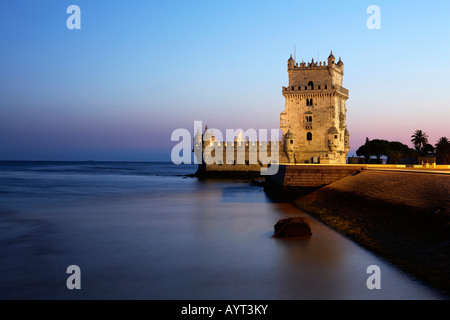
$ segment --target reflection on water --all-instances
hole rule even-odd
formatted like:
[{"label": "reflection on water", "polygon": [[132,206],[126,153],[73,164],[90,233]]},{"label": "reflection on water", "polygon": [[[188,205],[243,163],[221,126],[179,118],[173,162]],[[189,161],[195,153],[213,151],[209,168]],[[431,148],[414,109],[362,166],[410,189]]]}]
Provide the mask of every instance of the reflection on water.
[{"label": "reflection on water", "polygon": [[[288,203],[271,203],[261,188],[245,182],[225,181],[200,182],[196,179],[183,177],[169,165],[120,165],[116,172],[114,164],[94,164],[89,168],[77,163],[68,168],[56,163],[49,167],[34,168],[2,167],[0,187],[0,289],[0,298],[68,299],[72,298],[123,299],[435,299],[440,297],[406,276],[385,262],[308,216],[314,236],[306,239],[286,239],[272,238],[274,224],[281,218],[305,215]],[[71,291],[66,288],[66,267],[73,264],[80,266],[82,274],[81,290]],[[382,290],[368,290],[366,268],[373,264],[381,266]]]}]

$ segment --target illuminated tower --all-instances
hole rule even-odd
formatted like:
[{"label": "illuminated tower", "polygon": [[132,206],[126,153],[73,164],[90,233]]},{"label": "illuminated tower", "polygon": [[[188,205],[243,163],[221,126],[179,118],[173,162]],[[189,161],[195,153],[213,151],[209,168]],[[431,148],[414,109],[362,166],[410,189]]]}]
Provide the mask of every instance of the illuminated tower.
[{"label": "illuminated tower", "polygon": [[348,90],[342,86],[344,65],[341,59],[335,64],[335,56],[331,52],[327,62],[317,62],[313,59],[309,62],[296,63],[292,56],[288,59],[288,66],[289,86],[283,87],[282,92],[285,99],[285,109],[280,115],[280,128],[283,132],[284,142],[289,148],[290,155],[286,155],[291,163],[331,163],[336,164],[345,163],[349,148],[349,134],[346,124],[346,101],[348,97]]}]

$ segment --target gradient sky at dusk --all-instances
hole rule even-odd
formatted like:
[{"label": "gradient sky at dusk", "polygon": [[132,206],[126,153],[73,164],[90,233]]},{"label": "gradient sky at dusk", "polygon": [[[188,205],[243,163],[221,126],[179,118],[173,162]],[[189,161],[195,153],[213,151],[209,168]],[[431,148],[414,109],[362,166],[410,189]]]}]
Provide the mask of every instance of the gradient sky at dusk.
[{"label": "gradient sky at dusk", "polygon": [[[224,131],[228,128],[279,128],[279,114],[285,109],[280,87],[287,85],[287,60],[296,46],[297,60],[325,60],[332,49],[337,59],[340,55],[344,63],[344,86],[351,91],[347,105],[347,123],[350,134],[351,154],[364,142],[365,137],[400,141],[411,146],[410,137],[417,128],[427,132],[433,145],[440,136],[450,137],[450,40],[450,1],[241,1],[156,1],[18,0],[0,1],[0,160],[63,160],[170,161],[170,151],[176,143],[171,141],[171,132],[178,127],[193,130],[194,119]],[[76,3],[81,9],[81,30],[69,30],[66,26],[66,7]],[[367,7],[374,4],[381,8],[381,30],[370,30],[366,27]]]}]

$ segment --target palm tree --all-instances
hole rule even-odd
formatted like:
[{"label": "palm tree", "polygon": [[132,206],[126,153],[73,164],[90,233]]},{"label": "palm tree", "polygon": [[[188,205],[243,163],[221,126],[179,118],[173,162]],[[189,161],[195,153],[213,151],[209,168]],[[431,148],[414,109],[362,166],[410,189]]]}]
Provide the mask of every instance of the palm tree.
[{"label": "palm tree", "polygon": [[428,143],[428,135],[424,132],[421,130],[416,130],[412,136],[410,137],[412,138],[411,141],[419,155],[423,153],[424,149],[424,148]]},{"label": "palm tree", "polygon": [[448,138],[446,137],[441,137],[437,142],[435,146],[436,148],[437,163],[442,164],[446,164],[450,163],[450,142]]}]

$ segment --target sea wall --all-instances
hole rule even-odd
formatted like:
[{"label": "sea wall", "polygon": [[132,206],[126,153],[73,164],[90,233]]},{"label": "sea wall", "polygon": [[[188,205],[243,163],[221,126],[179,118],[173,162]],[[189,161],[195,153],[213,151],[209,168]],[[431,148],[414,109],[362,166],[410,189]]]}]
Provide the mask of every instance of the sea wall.
[{"label": "sea wall", "polygon": [[266,177],[265,190],[273,195],[287,197],[287,198],[301,194],[307,194],[350,175],[356,174],[365,169],[361,166],[339,165],[280,165],[278,172],[274,175]]},{"label": "sea wall", "polygon": [[433,173],[365,170],[358,174],[345,177],[305,196],[299,195],[292,201],[296,206],[365,247],[389,260],[406,271],[450,297],[450,226],[450,175]]},{"label": "sea wall", "polygon": [[238,178],[258,178],[261,174],[261,170],[262,166],[257,164],[211,164],[209,165],[203,164],[199,165],[198,169],[194,176],[204,179],[209,178],[229,178],[233,179]]}]

